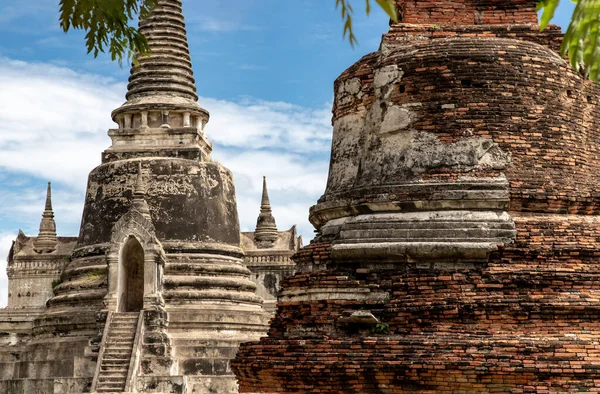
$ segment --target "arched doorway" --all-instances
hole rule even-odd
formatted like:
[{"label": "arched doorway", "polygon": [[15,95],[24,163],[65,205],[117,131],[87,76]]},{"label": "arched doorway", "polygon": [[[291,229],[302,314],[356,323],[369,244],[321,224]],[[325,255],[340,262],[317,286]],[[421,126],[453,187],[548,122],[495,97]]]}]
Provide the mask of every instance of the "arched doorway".
[{"label": "arched doorway", "polygon": [[119,288],[119,299],[118,310],[121,312],[139,312],[143,307],[144,285],[144,251],[141,245],[135,237],[129,236],[122,249],[120,257]]}]

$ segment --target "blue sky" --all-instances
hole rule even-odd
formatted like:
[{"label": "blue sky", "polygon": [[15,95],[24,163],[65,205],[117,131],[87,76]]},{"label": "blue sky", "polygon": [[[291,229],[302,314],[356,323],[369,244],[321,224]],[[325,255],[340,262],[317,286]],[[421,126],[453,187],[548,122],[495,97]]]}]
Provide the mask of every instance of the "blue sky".
[{"label": "blue sky", "polygon": [[[364,55],[377,49],[381,36],[387,29],[387,17],[375,7],[370,17],[365,18],[362,0],[354,0],[355,12],[354,28],[360,45],[353,49],[342,38],[342,24],[334,0],[300,0],[285,2],[278,0],[183,0],[188,36],[201,105],[212,113],[206,132],[214,144],[213,157],[234,172],[242,230],[253,230],[259,207],[262,175],[267,176],[274,213],[280,230],[297,224],[307,243],[312,237],[312,228],[307,220],[308,209],[324,191],[327,174],[331,132],[330,115],[334,80],[342,71]],[[95,59],[86,53],[82,32],[72,32],[65,35],[58,26],[58,0],[1,0],[0,5],[0,308],[6,303],[5,255],[19,228],[31,235],[37,235],[47,180],[53,182],[53,197],[59,235],[77,235],[88,172],[100,162],[100,152],[111,144],[106,132],[112,125],[109,112],[123,102],[129,71],[102,55]],[[566,26],[574,5],[564,0],[555,18],[556,23]]]}]

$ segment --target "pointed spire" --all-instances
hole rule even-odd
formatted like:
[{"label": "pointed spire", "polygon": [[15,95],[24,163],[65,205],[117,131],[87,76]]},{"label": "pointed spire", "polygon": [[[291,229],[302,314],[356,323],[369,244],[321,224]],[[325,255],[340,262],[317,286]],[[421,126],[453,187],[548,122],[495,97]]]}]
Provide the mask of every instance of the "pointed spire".
[{"label": "pointed spire", "polygon": [[[181,0],[157,0],[157,4],[148,15],[139,22],[139,31],[147,39],[149,50],[146,56],[136,55],[136,61],[131,68],[125,103],[111,113],[112,119],[119,125],[118,129],[109,131],[114,144],[107,151],[119,151],[119,159],[136,157],[150,145],[154,148],[161,147],[169,147],[163,154],[168,155],[178,155],[180,149],[184,149],[188,155],[194,151],[202,161],[210,160],[211,145],[203,130],[209,119],[209,113],[199,105],[187,39]],[[114,156],[106,152],[102,162],[114,160]],[[173,128],[180,129],[176,135],[170,134],[167,130]],[[135,133],[136,139],[130,138]]]},{"label": "pointed spire", "polygon": [[266,182],[266,177],[263,175],[263,186],[261,204],[260,213],[257,220],[257,224],[255,232],[255,240],[260,243],[273,243],[277,238],[277,229],[274,217],[273,218]]},{"label": "pointed spire", "polygon": [[208,112],[200,107],[197,103],[197,94],[188,45],[181,1],[177,0],[158,0],[157,4],[148,17],[140,21],[139,30],[147,39],[150,51],[147,56],[136,55],[137,64],[132,67],[126,96],[127,102],[113,112],[113,120],[118,114],[140,110],[148,110],[155,106],[160,106],[162,111],[177,110],[186,110],[203,115],[208,119]]},{"label": "pointed spire", "polygon": [[271,212],[270,200],[269,199],[266,181],[266,176],[263,176],[263,185],[261,203],[261,209],[263,209],[267,210]]},{"label": "pointed spire", "polygon": [[133,194],[132,207],[145,217],[146,219],[151,220],[150,210],[147,202],[145,198],[146,187],[143,180],[142,169],[142,165],[141,160],[138,164],[138,169]]},{"label": "pointed spire", "polygon": [[38,237],[34,242],[34,250],[39,253],[50,253],[56,250],[58,240],[56,230],[56,225],[53,212],[51,198],[51,183],[48,182],[45,207],[40,224]]},{"label": "pointed spire", "polygon": [[159,93],[186,98],[194,101],[198,100],[188,45],[181,1],[177,0],[159,0],[157,5],[148,17],[140,21],[139,30],[147,39],[150,50],[148,56],[138,58],[139,63],[132,67],[130,81],[126,97],[128,100],[154,93]]}]

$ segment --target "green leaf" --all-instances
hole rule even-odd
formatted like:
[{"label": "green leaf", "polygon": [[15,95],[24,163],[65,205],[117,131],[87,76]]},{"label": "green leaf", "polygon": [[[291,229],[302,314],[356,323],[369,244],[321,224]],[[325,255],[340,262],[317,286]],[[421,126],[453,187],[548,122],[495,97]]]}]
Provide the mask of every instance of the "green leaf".
[{"label": "green leaf", "polygon": [[146,39],[138,32],[136,28],[131,26],[136,16],[146,17],[156,4],[158,0],[60,0],[59,23],[65,33],[72,29],[85,31],[85,44],[88,52],[96,56],[101,52],[108,52],[113,60],[117,60],[121,65],[124,58],[128,60],[132,59],[135,53],[146,54],[149,50]]},{"label": "green leaf", "polygon": [[397,13],[396,4],[394,0],[376,0],[379,5],[394,22],[397,23],[398,21],[398,17]]},{"label": "green leaf", "polygon": [[600,32],[600,0],[579,0],[574,11],[571,22],[563,38],[561,49],[562,55],[568,54],[571,65],[576,71],[581,71],[593,80],[597,80],[599,76],[600,64]]},{"label": "green leaf", "polygon": [[540,19],[540,30],[544,30],[553,18],[556,10],[559,4],[560,0],[540,0],[535,8],[539,11],[543,9],[542,15]]},{"label": "green leaf", "polygon": [[340,8],[341,14],[342,19],[344,19],[343,38],[348,37],[349,43],[353,48],[358,42],[353,32],[352,18],[351,14],[353,13],[353,9],[350,4],[348,0],[336,0],[336,8]]}]

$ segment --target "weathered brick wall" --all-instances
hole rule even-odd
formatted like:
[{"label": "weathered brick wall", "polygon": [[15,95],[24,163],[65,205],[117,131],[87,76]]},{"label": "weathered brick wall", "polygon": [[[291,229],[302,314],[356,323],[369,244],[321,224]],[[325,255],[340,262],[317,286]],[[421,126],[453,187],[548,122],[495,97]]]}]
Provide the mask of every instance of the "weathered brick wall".
[{"label": "weathered brick wall", "polygon": [[[330,217],[344,221],[346,212],[359,217],[373,213],[368,208],[385,199],[390,212],[424,209],[419,205],[445,198],[436,187],[413,188],[412,184],[459,185],[466,178],[507,178],[509,198],[508,208],[517,234],[512,242],[499,243],[486,262],[470,265],[455,261],[420,261],[388,256],[385,262],[356,258],[350,262],[331,257],[341,239],[325,234],[295,256],[299,265],[306,268],[283,283],[280,301],[267,338],[242,346],[232,366],[239,380],[240,392],[401,393],[556,393],[600,391],[600,267],[600,224],[597,185],[600,181],[598,87],[570,68],[558,53],[561,36],[557,26],[539,33],[534,1],[398,1],[405,22],[391,27],[379,52],[365,56],[340,76],[335,84],[334,126],[344,119],[367,119],[365,128],[372,122],[369,111],[377,102],[377,89],[393,89],[385,105],[411,109],[409,126],[393,133],[408,135],[431,133],[446,146],[478,137],[489,139],[511,158],[506,168],[434,165],[417,174],[384,173],[365,187],[357,187],[358,174],[366,173],[365,166],[386,166],[385,158],[378,162],[352,161],[364,151],[391,141],[345,127],[335,129],[331,167],[356,165],[356,176],[331,184],[311,214],[326,213],[312,222],[329,223],[328,234],[336,233]],[[400,78],[383,88],[375,86],[379,70],[398,66]],[[369,312],[381,326],[351,319]],[[351,133],[356,131],[354,145],[348,143]],[[373,226],[362,233],[380,231]]]},{"label": "weathered brick wall", "polygon": [[[596,387],[600,364],[600,309],[596,294],[598,290],[596,261],[600,253],[600,222],[592,218],[579,217],[566,221],[559,215],[525,215],[515,217],[519,234],[514,245],[501,249],[492,256],[490,264],[478,270],[426,271],[408,267],[395,271],[374,271],[346,268],[300,274],[286,280],[283,287],[286,291],[362,289],[391,294],[390,300],[319,300],[281,303],[268,335],[258,343],[244,345],[234,366],[239,378],[241,392],[356,392],[389,393],[412,392],[432,393],[479,392],[518,393],[573,392]],[[370,327],[350,326],[340,323],[340,319],[354,311],[369,311],[389,326],[389,334],[375,334]]]},{"label": "weathered brick wall", "polygon": [[[386,60],[384,64],[377,63],[377,67],[395,63],[401,64],[403,73],[402,80],[392,95],[392,103],[399,105],[411,104],[417,120],[411,125],[414,130],[433,132],[444,142],[452,143],[468,136],[480,136],[493,139],[502,149],[511,153],[513,162],[506,175],[511,183],[511,209],[532,212],[592,213],[597,209],[597,200],[593,197],[600,164],[592,158],[597,156],[600,137],[594,132],[600,125],[598,106],[599,88],[576,73],[548,47],[531,43],[534,40],[485,37],[470,39],[464,35],[442,35],[437,38],[431,31],[426,38],[420,36],[416,45],[412,35],[414,31],[393,29],[386,39],[398,47],[398,54]],[[344,73],[336,82],[336,87],[353,78],[360,78],[362,95],[355,95],[347,100],[337,100],[333,111],[335,120],[369,106],[373,100],[373,68],[377,60],[376,56],[368,55]],[[440,167],[428,173],[429,177],[445,181],[457,175],[456,168]],[[545,42],[554,50],[557,46],[555,33],[537,33],[541,43]],[[410,50],[399,50],[411,42]]]},{"label": "weathered brick wall", "polygon": [[447,24],[458,25],[503,24],[537,23],[536,0],[514,0],[510,1],[502,0],[397,0],[399,15],[402,22],[412,24]]}]

